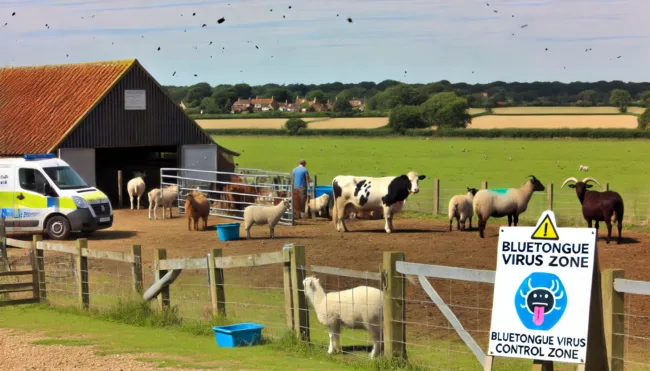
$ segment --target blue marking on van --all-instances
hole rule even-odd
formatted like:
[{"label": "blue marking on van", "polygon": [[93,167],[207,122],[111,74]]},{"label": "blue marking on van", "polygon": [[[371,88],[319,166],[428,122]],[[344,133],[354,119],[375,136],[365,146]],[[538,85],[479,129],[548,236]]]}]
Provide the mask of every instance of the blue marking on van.
[{"label": "blue marking on van", "polygon": [[49,208],[53,207],[55,208],[59,208],[59,198],[57,197],[48,197],[47,200],[47,207]]}]

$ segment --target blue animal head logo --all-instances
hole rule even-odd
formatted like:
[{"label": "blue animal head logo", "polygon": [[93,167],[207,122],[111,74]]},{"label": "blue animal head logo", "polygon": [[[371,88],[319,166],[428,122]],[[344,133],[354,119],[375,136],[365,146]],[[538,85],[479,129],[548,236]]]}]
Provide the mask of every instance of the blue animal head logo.
[{"label": "blue animal head logo", "polygon": [[548,273],[535,272],[526,277],[519,287],[515,296],[515,305],[517,313],[523,325],[528,329],[546,331],[551,329],[559,322],[565,311],[568,301],[565,289],[561,280],[555,274]]}]

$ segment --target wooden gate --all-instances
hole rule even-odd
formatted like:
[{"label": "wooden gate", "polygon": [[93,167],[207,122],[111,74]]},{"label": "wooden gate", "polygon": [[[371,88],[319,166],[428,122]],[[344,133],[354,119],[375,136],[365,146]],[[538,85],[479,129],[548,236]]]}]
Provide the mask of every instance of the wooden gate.
[{"label": "wooden gate", "polygon": [[[4,226],[4,218],[0,218],[0,248],[1,252],[0,261],[0,307],[4,306],[13,305],[35,303],[40,301],[37,255],[35,243],[28,241],[23,241],[6,238]],[[10,264],[6,251],[6,247],[20,247],[29,249],[28,261],[21,264]]]}]

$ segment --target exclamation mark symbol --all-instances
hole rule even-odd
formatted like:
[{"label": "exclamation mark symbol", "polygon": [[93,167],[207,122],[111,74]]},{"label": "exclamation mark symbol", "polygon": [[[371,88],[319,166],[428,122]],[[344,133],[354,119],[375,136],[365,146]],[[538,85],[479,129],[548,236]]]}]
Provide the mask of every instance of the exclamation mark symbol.
[{"label": "exclamation mark symbol", "polygon": [[547,235],[548,223],[545,223],[544,228],[544,236],[546,237]]}]

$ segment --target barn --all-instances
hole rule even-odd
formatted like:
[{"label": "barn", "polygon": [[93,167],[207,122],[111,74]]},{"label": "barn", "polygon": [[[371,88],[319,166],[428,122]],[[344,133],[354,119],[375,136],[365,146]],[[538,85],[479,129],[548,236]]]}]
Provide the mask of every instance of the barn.
[{"label": "barn", "polygon": [[126,184],[135,171],[146,172],[147,190],[160,186],[160,169],[164,167],[233,172],[235,167],[234,157],[240,154],[218,145],[173,101],[159,84],[136,59],[59,65],[0,68],[0,157],[21,156],[28,153],[54,153],[69,163],[89,185],[96,186],[108,195],[114,207],[118,207],[118,170],[123,174],[122,191],[127,205]]}]

